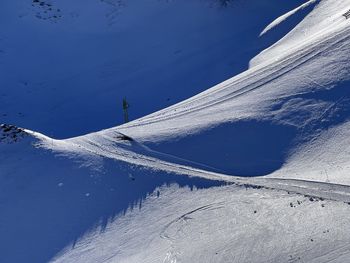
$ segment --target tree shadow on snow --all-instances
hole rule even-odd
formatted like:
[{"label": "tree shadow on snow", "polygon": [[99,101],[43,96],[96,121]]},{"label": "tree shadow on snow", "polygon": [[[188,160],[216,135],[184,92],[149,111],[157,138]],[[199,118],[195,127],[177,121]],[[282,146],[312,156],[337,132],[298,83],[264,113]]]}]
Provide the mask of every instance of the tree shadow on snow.
[{"label": "tree shadow on snow", "polygon": [[[58,157],[50,152],[39,149],[34,150],[29,147],[19,147],[20,144],[12,144],[0,153],[0,167],[1,171],[0,176],[0,261],[5,263],[20,262],[34,263],[47,262],[67,246],[73,248],[78,240],[88,231],[96,228],[103,231],[106,227],[115,217],[120,216],[128,209],[142,209],[142,201],[159,187],[176,183],[181,187],[198,188],[205,188],[222,184],[223,183],[159,172],[154,172],[111,160],[100,160],[101,164],[94,164],[89,168],[79,167],[81,163],[62,157]],[[160,189],[156,194],[161,198],[162,194]]]}]

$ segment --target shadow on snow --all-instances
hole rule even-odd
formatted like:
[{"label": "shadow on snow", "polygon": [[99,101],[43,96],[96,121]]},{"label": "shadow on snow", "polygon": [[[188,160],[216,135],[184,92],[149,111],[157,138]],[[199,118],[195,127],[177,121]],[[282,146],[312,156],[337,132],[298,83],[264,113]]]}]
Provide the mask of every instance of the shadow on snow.
[{"label": "shadow on snow", "polygon": [[148,145],[153,149],[212,167],[214,171],[219,170],[225,173],[240,176],[259,176],[268,174],[280,168],[284,162],[293,140],[296,136],[297,130],[290,126],[286,126],[265,121],[246,120],[232,123],[227,123],[204,131],[199,133],[182,138],[178,140],[159,144]]},{"label": "shadow on snow", "polygon": [[[47,262],[70,243],[73,248],[77,240],[89,230],[96,228],[103,231],[110,221],[128,209],[142,209],[142,201],[159,187],[176,183],[181,187],[204,188],[223,184],[222,183],[159,172],[154,172],[136,167],[131,167],[123,163],[101,159],[99,164],[92,163],[90,168],[79,167],[81,164],[75,160],[55,156],[50,152],[39,149],[33,150],[20,144],[5,145],[5,150],[0,152],[0,159],[4,161],[0,163],[1,172],[0,177],[0,248],[1,262],[23,262],[34,263]],[[161,198],[162,192],[155,193]]]}]

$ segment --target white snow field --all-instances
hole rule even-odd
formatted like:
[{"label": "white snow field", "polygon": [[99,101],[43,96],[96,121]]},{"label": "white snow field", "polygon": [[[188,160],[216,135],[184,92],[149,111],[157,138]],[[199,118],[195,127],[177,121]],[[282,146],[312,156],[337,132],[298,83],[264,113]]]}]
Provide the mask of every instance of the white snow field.
[{"label": "white snow field", "polygon": [[[0,6],[0,99],[0,180],[0,262],[72,262],[77,263],[114,262],[160,262],[164,263],[195,262],[350,262],[350,97],[350,20],[343,16],[350,8],[350,0],[287,1],[267,0],[226,1],[206,0],[137,0],[39,1],[5,0]],[[131,122],[113,127],[123,121],[121,102],[124,97],[129,101]]]}]

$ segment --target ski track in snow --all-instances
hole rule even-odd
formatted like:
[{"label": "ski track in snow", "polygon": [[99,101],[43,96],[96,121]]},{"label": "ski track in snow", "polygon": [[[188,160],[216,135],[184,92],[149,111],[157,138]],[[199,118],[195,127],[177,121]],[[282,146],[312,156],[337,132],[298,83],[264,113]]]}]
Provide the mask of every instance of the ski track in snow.
[{"label": "ski track in snow", "polygon": [[[154,172],[156,177],[171,173],[179,177],[196,178],[222,182],[223,186],[190,190],[186,187],[162,186],[150,194],[145,190],[145,200],[140,201],[139,209],[132,209],[134,204],[122,215],[120,210],[101,232],[96,226],[88,229],[69,245],[50,260],[54,263],[65,262],[83,263],[94,262],[126,263],[153,262],[173,263],[186,262],[345,262],[349,259],[350,235],[346,229],[350,221],[350,189],[348,171],[347,151],[335,161],[324,152],[326,148],[335,151],[330,145],[341,146],[350,119],[328,126],[306,143],[296,146],[281,168],[267,176],[255,177],[240,177],[219,171],[213,172],[214,167],[153,150],[147,143],[161,143],[178,137],[191,135],[200,136],[200,131],[225,123],[253,118],[262,120],[271,116],[271,102],[298,94],[312,94],[308,86],[280,85],[292,82],[299,71],[304,73],[300,82],[311,82],[313,88],[323,91],[327,90],[327,85],[310,75],[315,70],[321,70],[323,59],[329,55],[329,63],[347,51],[347,44],[350,40],[350,23],[339,16],[333,23],[291,46],[285,54],[269,59],[218,85],[184,101],[129,123],[102,131],[63,140],[57,140],[31,130],[13,129],[26,133],[19,145],[33,139],[35,148],[69,159],[79,159],[81,167],[86,167],[99,173],[105,159],[125,164],[130,170],[137,169]],[[312,97],[320,110],[304,120],[309,126],[301,124],[301,134],[307,139],[307,127],[314,127],[339,107],[348,97],[342,96],[331,101],[317,104],[317,97]],[[309,175],[325,160],[335,167],[342,164],[343,172],[330,183],[326,169],[327,180]],[[315,2],[311,0],[277,19],[262,31],[261,36],[279,26],[281,22],[301,9]],[[336,76],[326,76],[329,83],[348,81],[346,66],[340,63],[334,70],[341,72]],[[321,0],[320,2],[335,6],[331,0]],[[277,113],[274,121],[284,121]],[[305,164],[301,161],[307,157],[312,159]],[[4,131],[4,141],[11,141]],[[90,199],[90,192],[85,192],[85,197]],[[65,187],[61,181],[58,187]],[[311,14],[318,13],[316,8]]]},{"label": "ski track in snow", "polygon": [[138,153],[138,149],[124,149],[116,144],[110,145],[101,143],[99,144],[90,139],[82,141],[78,144],[72,143],[68,143],[65,141],[57,141],[53,142],[49,137],[43,137],[37,133],[26,131],[44,140],[38,144],[42,147],[60,152],[66,152],[66,154],[78,152],[86,152],[87,155],[94,155],[117,160],[158,171],[164,171],[177,174],[181,176],[189,176],[200,177],[205,179],[216,180],[239,185],[246,187],[262,187],[268,189],[275,189],[313,197],[350,203],[350,187],[346,185],[329,184],[324,182],[300,180],[296,179],[260,178],[255,178],[239,177],[206,171],[196,168],[167,161],[146,155],[148,150],[143,149],[143,153]]},{"label": "ski track in snow", "polygon": [[[311,199],[297,195],[281,193],[269,190],[244,189],[238,190],[231,186],[221,188],[196,192],[189,195],[181,190],[180,202],[172,195],[178,191],[171,190],[164,193],[164,199],[150,200],[144,211],[129,214],[126,218],[114,223],[106,233],[101,235],[99,246],[107,246],[106,251],[110,251],[110,256],[105,262],[137,262],[141,260],[145,262],[193,262],[193,260],[203,262],[329,262],[341,259],[348,254],[349,244],[340,242],[347,240],[347,232],[340,229],[346,225],[347,217],[340,219],[328,209],[340,209],[344,212],[349,210],[349,205],[330,201]],[[88,240],[96,235],[91,232],[90,237],[78,244],[76,250],[69,250],[52,262],[64,262],[66,258],[79,259],[81,251],[83,255],[87,249],[94,249]],[[122,240],[129,238],[129,242],[121,241],[114,245],[110,243],[114,236],[118,235],[119,231],[128,233]],[[140,242],[130,233],[137,233],[146,237],[145,243]],[[204,197],[205,193],[214,196],[209,200],[216,199],[215,203],[208,203],[208,196]],[[323,215],[318,221],[316,210],[329,216]],[[118,247],[118,244],[123,248],[117,252],[113,251],[114,246]],[[325,246],[333,237],[337,237],[331,245]],[[150,223],[146,227],[141,224],[145,219]],[[337,218],[334,222],[337,226],[330,224],[332,217]],[[246,236],[250,237],[249,245],[244,241]],[[134,246],[138,248],[136,253],[132,253]],[[292,213],[295,221],[290,222]],[[147,250],[154,251],[152,256]],[[218,220],[221,216],[227,220]],[[270,246],[276,248],[266,250]],[[130,238],[135,244],[130,243]]]},{"label": "ski track in snow", "polygon": [[[308,183],[298,180],[285,180],[279,181],[276,179],[271,180],[260,178],[240,178],[209,172],[199,169],[162,160],[156,157],[147,156],[147,152],[138,153],[134,148],[124,149],[113,143],[111,136],[116,131],[121,131],[126,134],[131,134],[134,138],[133,129],[145,126],[147,127],[153,124],[160,124],[169,120],[175,119],[185,116],[189,116],[193,113],[202,111],[206,117],[205,112],[210,109],[210,115],[213,108],[223,109],[220,105],[234,101],[239,97],[247,95],[256,90],[300,67],[304,64],[316,58],[325,52],[331,50],[340,43],[348,41],[349,37],[349,28],[346,22],[339,20],[338,27],[333,24],[314,35],[310,37],[300,45],[291,48],[289,54],[285,55],[282,59],[269,61],[262,65],[257,66],[217,86],[187,100],[123,126],[89,135],[61,141],[71,150],[75,148],[84,148],[87,152],[101,156],[151,168],[153,169],[173,172],[184,175],[195,176],[217,180],[223,180],[228,182],[251,183],[273,188],[282,189],[288,191],[294,191],[303,194],[308,194],[312,193],[312,195],[349,202],[347,190],[329,193],[330,189],[320,183]],[[156,130],[160,135],[163,131]],[[167,126],[163,125],[167,129],[172,129]],[[136,133],[136,138],[140,134]],[[217,123],[221,120],[215,120]],[[47,146],[49,149],[49,142]]]},{"label": "ski track in snow", "polygon": [[[121,130],[127,132],[129,128],[152,124],[186,115],[225,103],[236,99],[241,96],[260,88],[304,64],[340,43],[349,39],[349,29],[346,24],[343,29],[329,36],[325,39],[321,39],[327,30],[312,38],[311,44],[304,44],[304,46],[298,47],[291,51],[289,56],[286,55],[283,60],[263,65],[257,69],[252,70],[252,74],[248,71],[229,81],[229,82],[202,93],[186,101],[138,120],[121,128]],[[232,92],[232,87],[236,87],[242,85],[242,88],[235,88]],[[249,79],[254,79],[251,84]],[[300,52],[295,52],[297,50]]]}]

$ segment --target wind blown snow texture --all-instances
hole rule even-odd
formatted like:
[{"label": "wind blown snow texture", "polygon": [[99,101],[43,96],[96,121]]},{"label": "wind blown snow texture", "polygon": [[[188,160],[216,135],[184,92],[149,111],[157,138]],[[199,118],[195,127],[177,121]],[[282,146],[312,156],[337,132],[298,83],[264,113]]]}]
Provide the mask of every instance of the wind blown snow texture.
[{"label": "wind blown snow texture", "polygon": [[[0,127],[0,248],[1,262],[305,262],[345,262],[349,257],[350,174],[349,122],[350,114],[349,71],[349,51],[350,21],[341,16],[350,8],[350,0],[290,1],[282,4],[278,1],[217,1],[154,1],[50,1],[32,2],[18,0],[4,2],[0,12],[1,25],[0,48],[1,122],[17,124]],[[122,122],[121,101],[126,96],[131,105],[130,114],[134,121],[105,130],[99,130]]]}]

